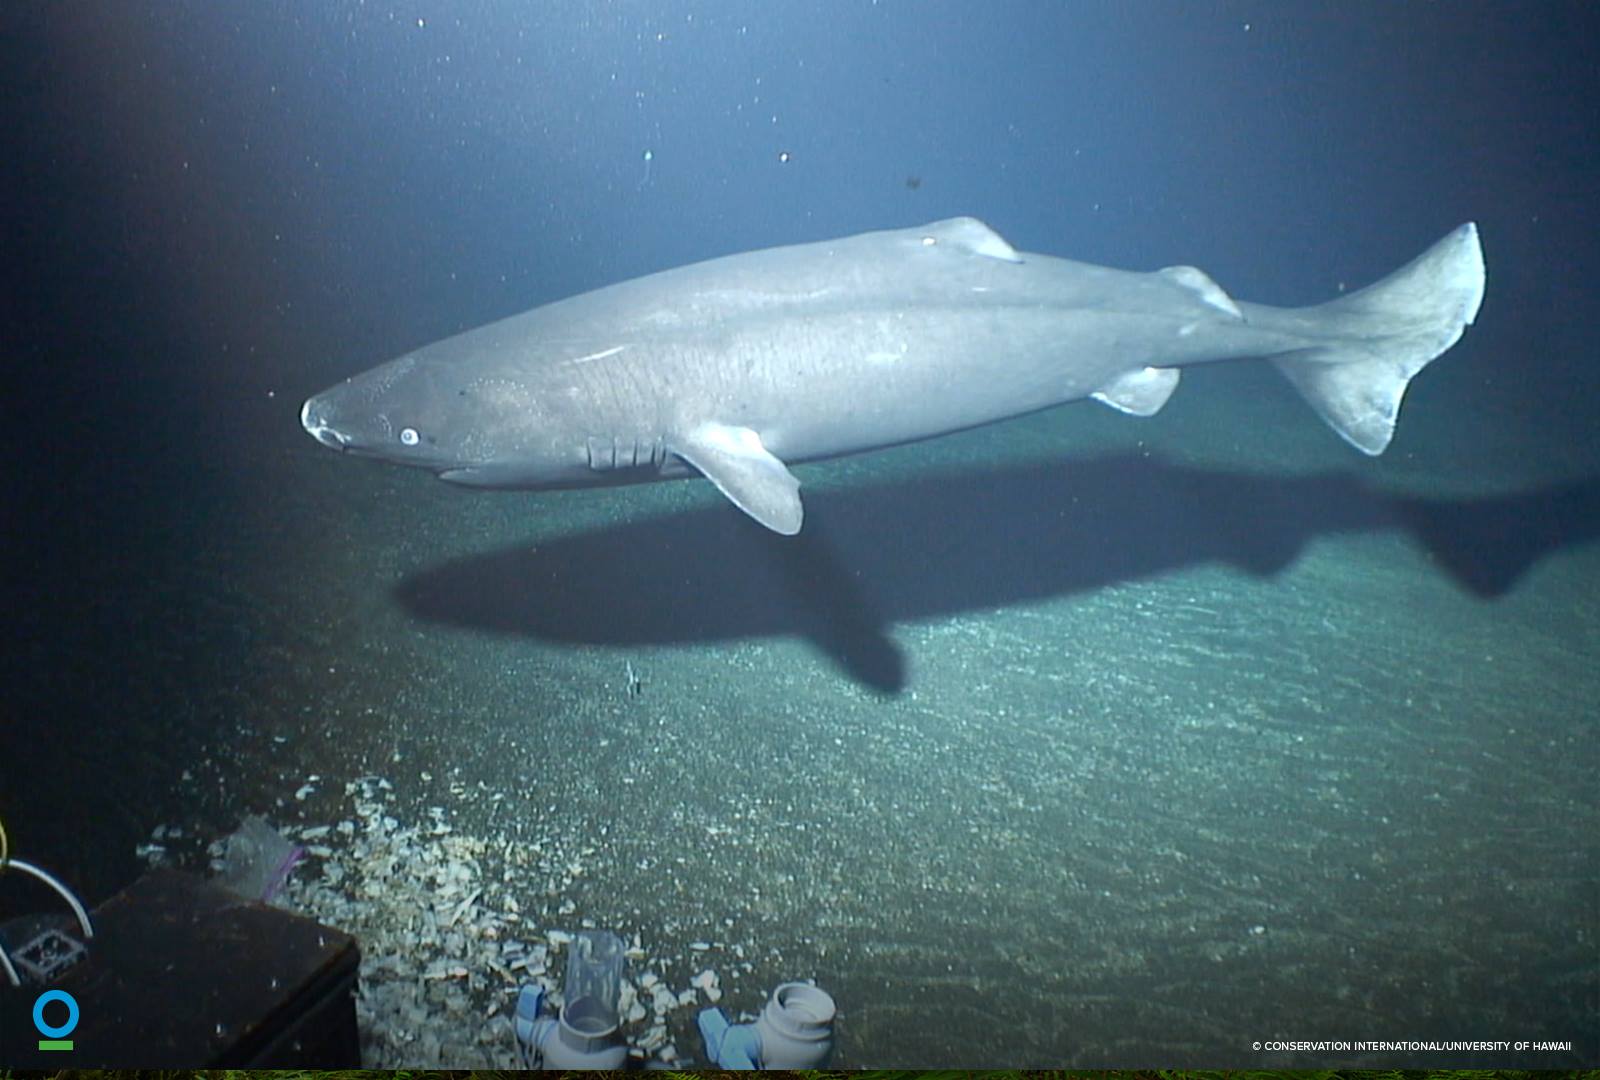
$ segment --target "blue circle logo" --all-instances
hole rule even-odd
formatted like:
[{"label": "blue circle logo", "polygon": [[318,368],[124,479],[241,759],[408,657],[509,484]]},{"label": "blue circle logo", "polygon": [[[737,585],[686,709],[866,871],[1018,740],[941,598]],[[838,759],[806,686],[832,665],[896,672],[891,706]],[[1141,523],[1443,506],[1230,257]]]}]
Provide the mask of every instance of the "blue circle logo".
[{"label": "blue circle logo", "polygon": [[[71,994],[60,990],[49,990],[40,995],[34,1005],[32,1013],[33,1022],[40,1034],[50,1039],[61,1039],[71,1034],[79,1022],[79,1006]],[[44,1009],[47,1004],[58,1000],[66,1005],[68,1012],[66,1022],[58,1026],[49,1025],[44,1018]]]}]

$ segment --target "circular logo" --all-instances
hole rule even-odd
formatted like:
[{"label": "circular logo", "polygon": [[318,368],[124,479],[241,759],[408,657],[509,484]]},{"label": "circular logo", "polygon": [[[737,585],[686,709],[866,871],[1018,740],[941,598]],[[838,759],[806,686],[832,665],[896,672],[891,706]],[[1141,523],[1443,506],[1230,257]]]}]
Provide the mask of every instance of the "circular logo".
[{"label": "circular logo", "polygon": [[[50,1039],[61,1039],[71,1034],[79,1020],[79,1007],[75,999],[69,993],[59,990],[50,990],[41,994],[35,1002],[32,1013],[33,1021],[39,1033]],[[66,1005],[68,1012],[66,1022],[58,1026],[49,1025],[44,1018],[44,1009],[47,1004],[58,1000]]]}]

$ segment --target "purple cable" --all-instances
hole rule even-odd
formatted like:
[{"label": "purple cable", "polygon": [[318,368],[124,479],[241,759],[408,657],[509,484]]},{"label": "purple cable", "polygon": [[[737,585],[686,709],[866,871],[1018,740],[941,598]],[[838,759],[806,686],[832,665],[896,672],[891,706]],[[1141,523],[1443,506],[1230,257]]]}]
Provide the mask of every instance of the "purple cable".
[{"label": "purple cable", "polygon": [[276,869],[263,890],[261,898],[262,902],[269,902],[281,891],[294,867],[305,856],[305,849],[299,845],[294,845]]}]

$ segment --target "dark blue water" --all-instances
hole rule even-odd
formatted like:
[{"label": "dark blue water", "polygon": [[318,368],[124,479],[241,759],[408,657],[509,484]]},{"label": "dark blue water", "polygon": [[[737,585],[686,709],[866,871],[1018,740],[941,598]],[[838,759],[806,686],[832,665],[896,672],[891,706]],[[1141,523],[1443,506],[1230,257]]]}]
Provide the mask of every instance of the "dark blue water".
[{"label": "dark blue water", "polygon": [[[1600,494],[1596,29],[1591,6],[499,4],[129,4],[25,6],[1,27],[5,503],[0,808],[14,854],[48,866],[97,902],[137,877],[154,828],[180,827],[170,860],[203,870],[205,845],[254,813],[287,830],[360,819],[361,776],[389,781],[385,813],[419,829],[476,876],[485,920],[518,911],[524,936],[592,921],[633,935],[676,992],[709,966],[737,1012],[785,978],[816,978],[840,1003],[837,1063],[851,1065],[1559,1066],[1600,1057],[1600,888],[1595,804]],[[960,215],[978,215],[1019,248],[1134,269],[1194,263],[1242,300],[1312,304],[1382,276],[1467,219],[1482,228],[1490,282],[1478,325],[1412,384],[1393,446],[1376,460],[1346,448],[1264,364],[1193,371],[1159,417],[1136,421],[1089,403],[882,454],[802,467],[808,525],[792,543],[750,525],[704,482],[542,494],[476,493],[323,450],[296,421],[306,395],[411,347],[572,293],[700,258]],[[473,949],[406,932],[370,862],[334,832],[336,879],[310,865],[299,899],[325,918],[337,900],[376,956],[471,963],[469,1023],[439,1001],[427,1042],[371,1018],[370,1064],[507,1063],[477,1029],[508,991]],[[1258,1041],[1565,1040],[1567,1050],[1255,1051]],[[0,877],[0,917],[47,899]],[[667,1017],[680,1054],[696,1052],[691,1007]]]}]

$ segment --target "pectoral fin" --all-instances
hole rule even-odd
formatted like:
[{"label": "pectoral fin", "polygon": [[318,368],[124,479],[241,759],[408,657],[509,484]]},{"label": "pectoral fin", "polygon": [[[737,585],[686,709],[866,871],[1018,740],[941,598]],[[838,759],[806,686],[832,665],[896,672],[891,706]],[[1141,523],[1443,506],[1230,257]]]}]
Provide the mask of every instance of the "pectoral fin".
[{"label": "pectoral fin", "polygon": [[799,496],[799,482],[782,462],[765,448],[758,433],[749,428],[707,422],[671,442],[671,450],[708,478],[735,505],[767,528],[784,535],[795,535],[801,530],[803,509]]}]

